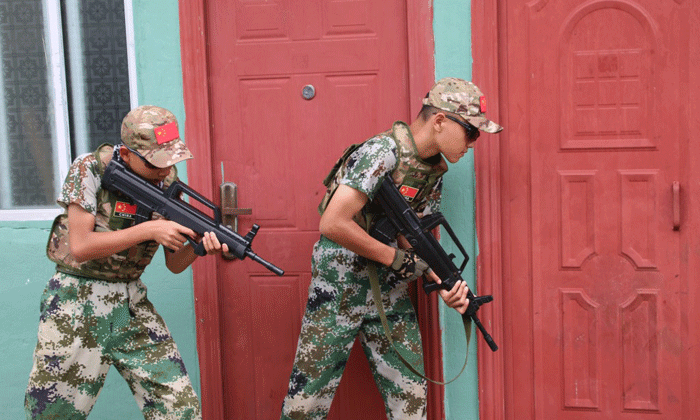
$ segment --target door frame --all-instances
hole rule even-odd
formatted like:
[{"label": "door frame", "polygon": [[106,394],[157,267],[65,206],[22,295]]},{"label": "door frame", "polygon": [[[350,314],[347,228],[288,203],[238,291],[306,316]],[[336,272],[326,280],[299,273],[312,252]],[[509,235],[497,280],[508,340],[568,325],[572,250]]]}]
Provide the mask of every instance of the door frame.
[{"label": "door frame", "polygon": [[[515,401],[505,400],[512,392],[506,393],[506,386],[513,386],[506,382],[505,371],[512,372],[512,366],[506,366],[507,361],[512,361],[514,340],[505,329],[505,314],[512,300],[503,286],[508,275],[504,259],[506,248],[503,228],[508,213],[504,211],[502,178],[504,174],[502,145],[506,145],[510,127],[505,127],[504,132],[497,135],[496,141],[485,141],[479,144],[475,154],[476,198],[476,225],[479,248],[477,259],[477,283],[479,294],[493,296],[495,304],[482,307],[482,318],[490,321],[490,331],[500,348],[498,352],[491,352],[484,340],[478,340],[479,400],[479,418],[487,420],[505,420],[506,408]],[[500,65],[501,46],[498,29],[503,25],[496,1],[474,1],[472,5],[472,79],[489,97],[489,118],[503,124],[508,115],[500,102],[509,88],[502,83],[508,79],[502,76]]]},{"label": "door frame", "polygon": [[[209,74],[206,11],[206,0],[179,0],[180,37],[185,113],[185,139],[196,160],[187,162],[188,184],[205,196],[217,201],[219,194],[214,188],[211,127],[212,123],[210,111],[211,107],[208,79]],[[202,411],[203,417],[209,420],[224,419],[224,401],[221,348],[220,301],[218,286],[216,281],[218,258],[196,259],[193,265],[193,279],[197,344],[200,372]],[[434,82],[434,59],[432,2],[420,0],[405,0],[407,16],[408,72],[408,90],[411,101],[409,108],[411,116],[417,115],[421,106],[419,99],[428,91]],[[431,377],[442,381],[442,358],[437,296],[418,293],[418,316],[423,334],[423,344],[426,352],[437,355],[426,360],[426,373]],[[428,418],[444,419],[444,389],[430,384],[428,394]]]}]

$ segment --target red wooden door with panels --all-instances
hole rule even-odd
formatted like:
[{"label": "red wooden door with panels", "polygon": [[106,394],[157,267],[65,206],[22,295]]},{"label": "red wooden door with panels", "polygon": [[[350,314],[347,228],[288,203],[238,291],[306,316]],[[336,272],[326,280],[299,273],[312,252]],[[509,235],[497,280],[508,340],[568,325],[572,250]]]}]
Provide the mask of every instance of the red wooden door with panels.
[{"label": "red wooden door with panels", "polygon": [[[245,234],[254,222],[262,226],[253,243],[253,251],[287,271],[281,279],[251,261],[198,261],[194,268],[196,309],[204,411],[207,418],[277,419],[286,390],[310,280],[311,245],[319,238],[317,206],[324,191],[320,182],[345,147],[386,129],[397,119],[410,121],[420,108],[420,100],[433,82],[430,9],[424,2],[399,0],[383,1],[210,1],[180,1],[181,32],[186,113],[186,140],[197,159],[188,169],[190,185],[215,197],[223,177],[238,184],[238,207],[253,209],[251,214],[238,217],[239,233]],[[330,419],[383,418],[384,408],[361,349],[356,346],[337,392]],[[434,356],[428,367],[432,375],[440,376],[439,335],[424,337],[424,345]],[[423,328],[436,321],[431,299],[419,298]],[[432,409],[434,418],[441,417],[442,403],[441,390],[432,391]]]},{"label": "red wooden door with panels", "polygon": [[700,55],[694,39],[700,31],[699,5],[687,0],[610,0],[590,1],[508,0],[498,5],[474,5],[475,81],[487,91],[498,92],[498,119],[505,127],[498,144],[489,144],[476,153],[479,188],[480,280],[502,303],[503,311],[492,318],[503,325],[503,354],[483,371],[482,419],[668,419],[695,418],[699,405],[692,396],[700,389],[698,377],[698,282],[694,281],[700,260],[698,253],[698,147],[690,135],[698,130],[697,106],[689,100],[699,93],[695,63]]}]

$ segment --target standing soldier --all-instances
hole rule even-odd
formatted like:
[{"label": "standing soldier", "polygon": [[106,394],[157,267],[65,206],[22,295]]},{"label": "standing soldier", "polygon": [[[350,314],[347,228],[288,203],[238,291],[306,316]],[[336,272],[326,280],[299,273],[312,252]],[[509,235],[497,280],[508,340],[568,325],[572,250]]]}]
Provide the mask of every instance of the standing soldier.
[{"label": "standing soldier", "polygon": [[[121,131],[122,144],[115,147],[104,143],[95,152],[79,156],[71,166],[57,201],[65,210],[53,223],[47,247],[47,255],[56,265],[56,273],[49,281],[41,299],[38,341],[34,354],[34,361],[25,398],[27,419],[86,419],[104,383],[109,368],[112,364],[127,381],[145,419],[201,419],[200,404],[175,343],[165,323],[146,296],[146,287],[139,278],[161,244],[173,252],[165,252],[166,267],[174,273],[180,273],[196,259],[192,245],[183,243],[189,238],[197,238],[192,230],[154,214],[153,219],[134,226],[136,207],[127,197],[101,188],[101,177],[110,159],[117,159],[147,181],[164,189],[178,178],[175,163],[193,157],[180,138],[175,116],[166,109],[153,106],[141,106],[129,112],[123,121]],[[215,235],[206,232],[202,240],[207,253],[216,254],[229,251],[226,245],[221,246]]]},{"label": "standing soldier", "polygon": [[[446,78],[437,82],[425,98],[419,116],[410,126],[403,122],[396,122],[391,129],[347,150],[326,180],[328,191],[319,207],[321,239],[314,246],[312,264],[312,280],[287,395],[283,403],[282,419],[322,419],[326,418],[355,338],[359,336],[376,382],[384,400],[388,419],[425,419],[427,383],[401,362],[384,333],[370,288],[368,264],[375,265],[380,280],[383,303],[399,350],[419,360],[423,356],[416,316],[407,290],[408,282],[424,274],[432,281],[441,281],[409,247],[405,238],[400,237],[389,247],[367,234],[381,208],[373,200],[386,174],[390,174],[412,208],[420,215],[435,213],[439,207],[443,174],[448,170],[446,162],[455,163],[473,146],[481,131],[497,133],[503,128],[485,118],[485,97],[474,84],[460,79]],[[461,280],[451,291],[440,290],[440,295],[448,305],[464,314],[468,305],[466,284]]]}]

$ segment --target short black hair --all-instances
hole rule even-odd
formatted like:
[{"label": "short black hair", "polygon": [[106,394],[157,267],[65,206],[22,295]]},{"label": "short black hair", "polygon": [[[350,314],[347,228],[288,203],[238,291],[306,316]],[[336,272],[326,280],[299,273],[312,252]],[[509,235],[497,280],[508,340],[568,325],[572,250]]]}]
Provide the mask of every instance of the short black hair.
[{"label": "short black hair", "polygon": [[427,121],[430,117],[430,116],[439,112],[447,112],[431,105],[426,105],[424,104],[419,112],[418,117],[424,121]]}]

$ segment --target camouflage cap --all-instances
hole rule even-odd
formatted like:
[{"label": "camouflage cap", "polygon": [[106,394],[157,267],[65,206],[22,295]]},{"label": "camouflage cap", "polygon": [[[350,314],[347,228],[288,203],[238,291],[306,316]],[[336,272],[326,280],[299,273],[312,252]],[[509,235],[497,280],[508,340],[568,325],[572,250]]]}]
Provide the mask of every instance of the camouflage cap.
[{"label": "camouflage cap", "polygon": [[429,105],[450,112],[460,115],[468,121],[472,125],[485,132],[492,133],[496,133],[504,129],[503,127],[489,120],[485,117],[486,107],[485,97],[478,87],[471,82],[456,78],[444,78],[436,82],[428,94],[423,100],[423,105]]},{"label": "camouflage cap", "polygon": [[175,163],[194,157],[181,140],[179,133],[177,120],[173,113],[163,108],[150,105],[144,105],[131,110],[123,120],[121,128],[121,138],[124,145],[137,152],[153,165],[162,168],[174,165]]}]

